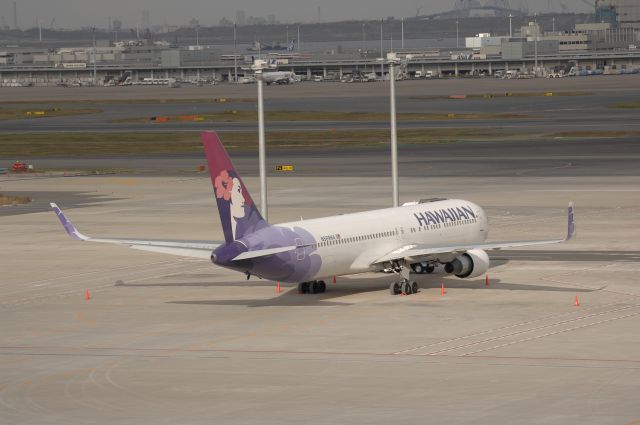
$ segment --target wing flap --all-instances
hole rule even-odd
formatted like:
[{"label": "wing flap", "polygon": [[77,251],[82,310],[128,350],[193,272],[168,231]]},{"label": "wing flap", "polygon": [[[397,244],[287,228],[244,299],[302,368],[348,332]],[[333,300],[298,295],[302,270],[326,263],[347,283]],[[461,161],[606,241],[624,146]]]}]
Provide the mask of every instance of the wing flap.
[{"label": "wing flap", "polygon": [[559,239],[555,240],[541,240],[519,241],[510,241],[491,243],[451,246],[418,247],[404,251],[400,254],[391,253],[377,259],[373,264],[387,262],[404,258],[417,259],[421,257],[425,257],[437,254],[452,254],[465,252],[473,249],[494,250],[527,246],[554,244],[564,242],[566,239]]},{"label": "wing flap", "polygon": [[211,256],[211,250],[207,250],[191,248],[178,248],[158,246],[130,245],[131,248],[143,251],[173,255],[208,260],[210,260]]}]

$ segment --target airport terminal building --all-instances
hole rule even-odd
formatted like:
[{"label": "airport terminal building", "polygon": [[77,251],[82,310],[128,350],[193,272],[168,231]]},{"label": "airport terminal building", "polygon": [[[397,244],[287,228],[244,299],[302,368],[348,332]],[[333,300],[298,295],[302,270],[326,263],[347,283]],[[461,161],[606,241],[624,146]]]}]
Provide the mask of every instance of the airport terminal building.
[{"label": "airport terminal building", "polygon": [[[266,58],[281,71],[293,71],[300,79],[358,81],[368,74],[367,80],[388,78],[388,68],[382,65],[380,59],[391,47],[373,50],[359,48],[309,52],[301,51],[300,46],[276,50],[248,48],[241,50],[235,46],[204,45],[178,46],[170,43],[139,40],[113,42],[97,40],[95,46],[57,49],[8,47],[0,50],[0,84],[4,86],[36,85],[41,86],[61,84],[90,85],[167,84],[171,82],[201,84],[238,81],[242,77],[251,76],[250,65],[256,57]],[[636,73],[640,66],[640,30],[633,25],[638,9],[636,0],[627,7],[625,2],[618,2],[611,22],[576,24],[572,31],[545,31],[535,19],[508,35],[493,35],[486,33],[464,38],[458,47],[393,49],[401,60],[400,73],[395,77],[410,78],[427,75],[432,77],[487,76],[517,72],[520,77],[567,75],[573,70],[573,75]]]}]

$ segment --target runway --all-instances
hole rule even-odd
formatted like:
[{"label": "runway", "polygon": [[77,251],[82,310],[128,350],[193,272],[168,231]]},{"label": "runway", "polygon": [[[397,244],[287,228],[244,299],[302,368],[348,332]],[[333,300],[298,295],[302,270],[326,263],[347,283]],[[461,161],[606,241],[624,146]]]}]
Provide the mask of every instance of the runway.
[{"label": "runway", "polygon": [[[465,128],[495,128],[498,132],[535,134],[568,131],[638,130],[640,124],[633,118],[638,114],[634,109],[617,109],[612,106],[635,101],[640,93],[640,85],[636,84],[639,77],[634,75],[597,78],[567,78],[559,80],[512,80],[478,79],[398,82],[398,113],[513,113],[525,115],[521,118],[468,120],[457,119],[399,122],[399,128],[414,129],[460,127]],[[222,131],[256,131],[257,123],[201,122],[178,122],[156,123],[152,122],[120,123],[114,121],[132,118],[148,119],[154,116],[194,115],[235,110],[255,110],[255,87],[243,85],[237,86],[221,85],[212,87],[176,89],[137,87],[62,89],[50,88],[40,90],[41,100],[56,97],[63,101],[91,101],[91,107],[103,110],[102,114],[25,120],[0,121],[0,129],[12,133],[35,132],[74,132],[199,131],[207,129]],[[388,112],[388,86],[384,84],[303,83],[290,86],[267,86],[265,93],[265,109],[273,111],[315,111]],[[390,124],[385,120],[381,122],[267,122],[267,129],[274,131],[387,129]],[[76,105],[46,101],[33,104],[28,103],[16,104],[21,108],[37,107],[44,108]],[[15,90],[4,88],[4,103],[13,99],[25,102],[33,95],[14,96]],[[451,94],[485,95],[490,94],[497,97],[458,99],[447,99]],[[148,103],[132,104],[125,101],[131,99],[148,99]],[[228,100],[222,103],[214,101],[221,98]],[[185,98],[185,103],[171,103]],[[194,98],[199,104],[187,101]],[[546,92],[555,96],[543,96]]]},{"label": "runway", "polygon": [[[565,177],[594,176],[637,176],[640,159],[640,145],[632,138],[611,139],[607,138],[588,138],[567,140],[544,140],[528,139],[513,141],[465,141],[419,145],[399,144],[399,177],[421,177],[426,178],[464,176],[468,177],[553,176]],[[388,147],[365,148],[349,148],[327,149],[267,149],[267,173],[274,177],[282,174],[275,171],[276,165],[293,164],[296,170],[288,175],[293,179],[300,176],[326,176],[341,177],[390,175],[389,152]],[[117,170],[121,173],[132,175],[157,175],[196,176],[195,170],[203,161],[203,155],[149,155],[139,156],[24,158],[19,159],[35,165],[37,169],[57,170],[60,178],[64,171],[83,170],[88,173],[94,170]],[[238,152],[234,154],[235,164],[244,175],[254,176],[258,174],[256,152]],[[25,176],[0,176],[0,182],[7,179],[40,178]],[[9,166],[15,158],[0,158]],[[430,193],[434,190],[426,179]]]}]

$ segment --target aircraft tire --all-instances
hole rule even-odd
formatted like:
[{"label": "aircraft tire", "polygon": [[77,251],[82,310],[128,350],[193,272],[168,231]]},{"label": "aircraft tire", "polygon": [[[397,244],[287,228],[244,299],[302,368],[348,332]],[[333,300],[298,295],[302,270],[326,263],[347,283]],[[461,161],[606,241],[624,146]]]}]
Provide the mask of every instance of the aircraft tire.
[{"label": "aircraft tire", "polygon": [[317,293],[322,293],[326,292],[326,283],[323,281],[319,281],[318,284],[318,289]]},{"label": "aircraft tire", "polygon": [[412,290],[412,294],[413,292],[414,294],[418,292],[418,286],[417,282],[413,281],[411,285]]},{"label": "aircraft tire", "polygon": [[398,282],[394,282],[390,284],[390,294],[393,295],[399,295],[401,292],[400,284]]},{"label": "aircraft tire", "polygon": [[301,294],[305,294],[310,292],[310,286],[309,282],[303,282],[298,284],[298,292]]},{"label": "aircraft tire", "polygon": [[407,295],[411,295],[413,292],[412,290],[412,286],[410,282],[407,281],[402,283],[402,292]]}]

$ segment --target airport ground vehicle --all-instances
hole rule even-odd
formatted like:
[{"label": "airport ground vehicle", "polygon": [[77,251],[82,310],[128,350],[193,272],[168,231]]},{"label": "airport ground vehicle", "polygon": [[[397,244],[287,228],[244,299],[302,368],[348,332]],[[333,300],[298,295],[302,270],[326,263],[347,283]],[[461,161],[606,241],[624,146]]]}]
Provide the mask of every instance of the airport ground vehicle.
[{"label": "airport ground vehicle", "polygon": [[432,78],[433,76],[433,71],[429,70],[423,71],[419,70],[415,72],[415,78]]},{"label": "airport ground vehicle", "polygon": [[27,164],[20,161],[15,161],[11,168],[12,173],[13,172],[27,172],[29,168]]}]

